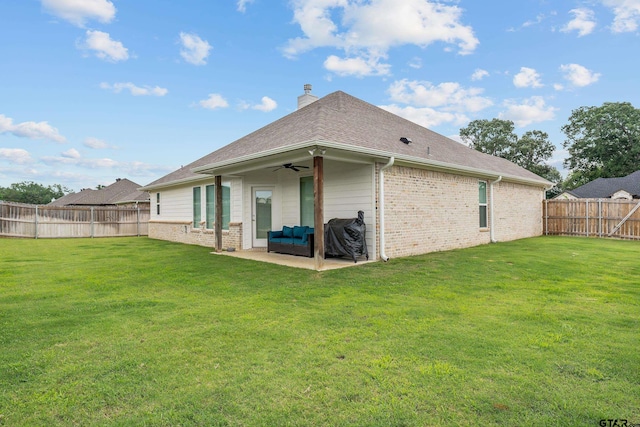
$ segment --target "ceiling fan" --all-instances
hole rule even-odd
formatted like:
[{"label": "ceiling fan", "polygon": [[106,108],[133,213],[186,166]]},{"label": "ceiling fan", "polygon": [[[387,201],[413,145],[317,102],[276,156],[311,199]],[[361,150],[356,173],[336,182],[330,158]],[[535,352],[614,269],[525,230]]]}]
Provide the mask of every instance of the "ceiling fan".
[{"label": "ceiling fan", "polygon": [[292,163],[286,163],[275,169],[274,168],[274,172],[283,168],[290,169],[296,172],[300,171],[300,168],[308,169],[310,167],[301,165],[295,165]]}]

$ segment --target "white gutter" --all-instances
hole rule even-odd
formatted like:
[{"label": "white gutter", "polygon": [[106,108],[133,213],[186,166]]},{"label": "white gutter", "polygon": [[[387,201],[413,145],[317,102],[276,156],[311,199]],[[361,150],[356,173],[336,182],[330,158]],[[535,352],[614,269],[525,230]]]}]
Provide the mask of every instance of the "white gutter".
[{"label": "white gutter", "polygon": [[381,259],[386,262],[389,258],[385,252],[385,232],[384,209],[384,171],[394,165],[395,158],[391,156],[387,164],[382,167],[379,172],[379,190],[378,194],[379,204],[378,202],[379,213],[380,253]]},{"label": "white gutter", "polygon": [[[323,140],[312,140],[286,146],[232,159],[197,167],[191,169],[191,172],[204,174],[211,173],[212,170],[230,166],[247,161],[261,159],[268,156],[281,154],[292,150],[314,148],[333,149],[385,159],[392,157],[404,163],[417,165],[423,167],[427,167],[441,171],[480,177],[483,176],[489,177],[498,175],[495,171],[460,165],[408,155],[399,154],[365,147],[359,147]],[[547,187],[550,183],[545,180],[542,181],[514,176],[503,173],[504,178],[512,182],[543,187]]]},{"label": "white gutter", "polygon": [[543,194],[543,200],[546,200],[546,192],[551,190],[552,189],[558,185],[556,183],[552,183],[552,185],[545,187],[544,190],[545,190]]},{"label": "white gutter", "polygon": [[503,179],[502,175],[495,180],[490,183],[490,243],[495,243],[498,241],[495,239],[494,228],[494,184],[498,183]]}]

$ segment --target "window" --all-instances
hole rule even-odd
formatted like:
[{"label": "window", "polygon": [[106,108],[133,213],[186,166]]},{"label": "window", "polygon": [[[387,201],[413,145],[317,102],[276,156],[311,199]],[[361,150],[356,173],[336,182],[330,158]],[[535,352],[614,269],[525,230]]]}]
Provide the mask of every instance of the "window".
[{"label": "window", "polygon": [[207,185],[206,188],[206,229],[213,229],[215,221],[215,185]]},{"label": "window", "polygon": [[194,187],[193,190],[193,228],[200,228],[201,216],[201,187]]},{"label": "window", "polygon": [[160,215],[160,192],[156,193],[156,207],[157,215]]},{"label": "window", "polygon": [[[208,185],[206,188],[206,229],[213,229],[215,224],[215,185]],[[229,230],[230,216],[230,183],[222,183],[222,230]]]},{"label": "window", "polygon": [[300,178],[300,225],[305,226],[314,227],[314,193],[313,176]]},{"label": "window", "polygon": [[487,228],[487,185],[486,181],[479,181],[479,224],[480,228]]}]

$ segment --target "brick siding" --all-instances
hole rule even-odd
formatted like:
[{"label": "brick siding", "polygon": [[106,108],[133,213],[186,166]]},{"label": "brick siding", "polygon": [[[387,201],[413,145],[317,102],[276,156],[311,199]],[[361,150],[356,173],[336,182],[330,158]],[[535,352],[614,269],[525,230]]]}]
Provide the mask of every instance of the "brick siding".
[{"label": "brick siding", "polygon": [[[385,251],[387,256],[392,257],[407,256],[451,249],[469,247],[491,242],[489,228],[479,228],[478,178],[413,168],[393,166],[385,171]],[[496,215],[494,225],[495,239],[500,240],[510,240],[538,235],[542,234],[542,188],[500,182],[494,186]],[[490,194],[488,181],[487,186],[487,209],[490,223]]]},{"label": "brick siding", "polygon": [[[172,221],[164,222],[158,220],[149,222],[149,237],[151,238],[215,248],[215,235],[214,230],[209,229],[193,228],[191,222]],[[229,223],[229,230],[223,230],[222,243],[222,249],[230,248],[241,249],[242,235],[242,223]]]}]

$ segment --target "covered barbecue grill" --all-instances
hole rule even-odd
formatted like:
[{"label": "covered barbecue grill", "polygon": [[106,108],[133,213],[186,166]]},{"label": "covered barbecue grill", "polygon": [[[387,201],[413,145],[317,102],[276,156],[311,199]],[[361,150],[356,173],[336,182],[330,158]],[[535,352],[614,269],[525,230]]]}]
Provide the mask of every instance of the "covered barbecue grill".
[{"label": "covered barbecue grill", "polygon": [[358,257],[363,256],[368,260],[368,252],[365,239],[366,227],[364,220],[364,212],[359,210],[357,218],[343,219],[333,218],[325,226],[325,256],[333,257],[346,256],[350,256],[356,263]]}]

